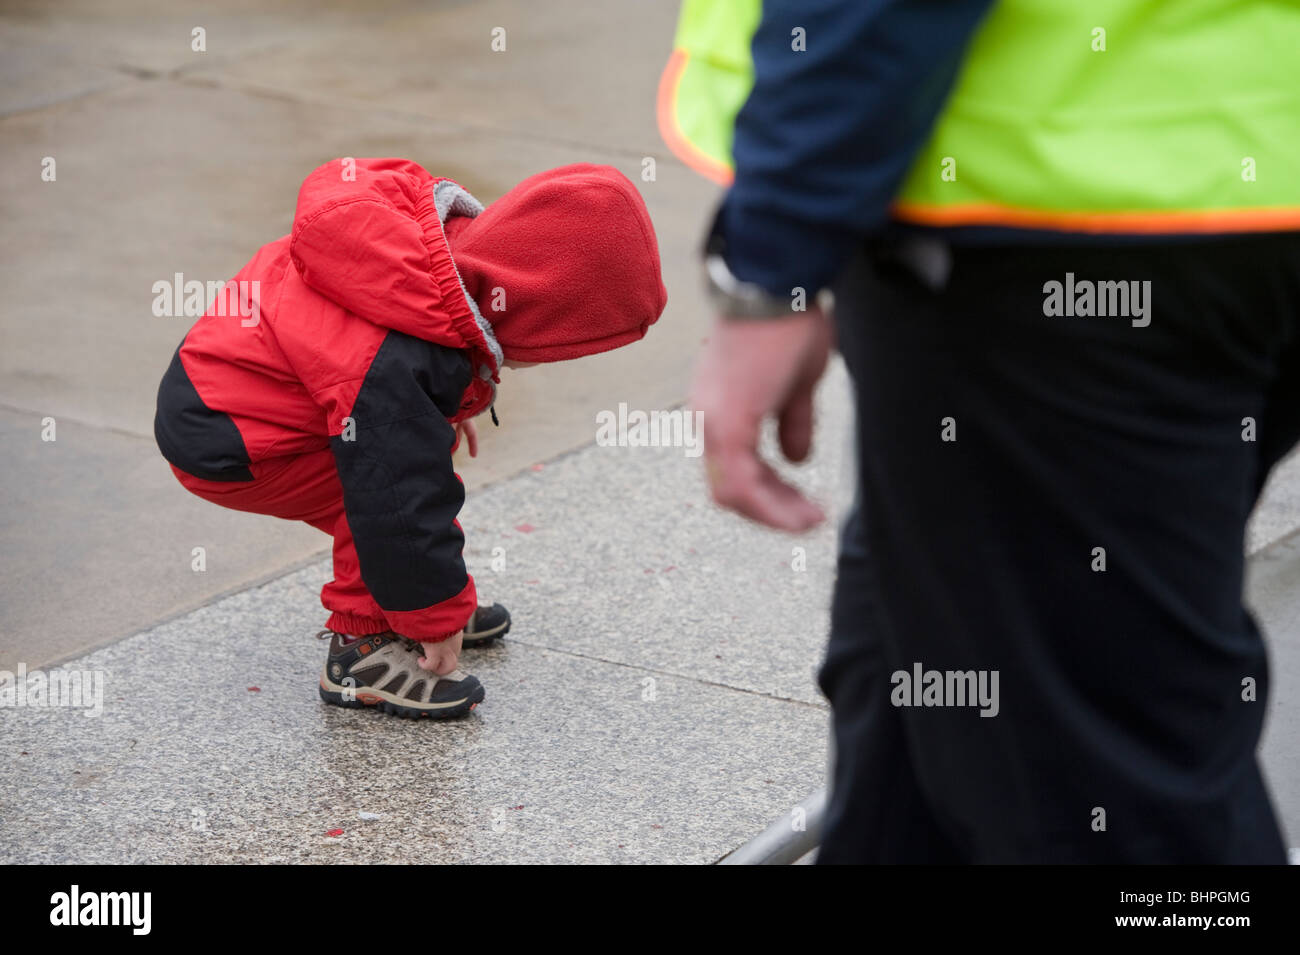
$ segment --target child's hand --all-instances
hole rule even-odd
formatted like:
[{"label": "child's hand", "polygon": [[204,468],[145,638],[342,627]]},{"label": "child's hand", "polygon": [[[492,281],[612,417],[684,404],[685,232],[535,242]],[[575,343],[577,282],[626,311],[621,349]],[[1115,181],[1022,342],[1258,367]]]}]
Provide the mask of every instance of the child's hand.
[{"label": "child's hand", "polygon": [[458,444],[463,434],[467,442],[469,454],[471,458],[477,457],[478,443],[477,430],[473,420],[467,419],[455,425]]},{"label": "child's hand", "polygon": [[463,629],[450,638],[436,643],[423,643],[424,655],[419,661],[420,667],[439,675],[446,675],[456,669],[459,656],[462,649]]}]

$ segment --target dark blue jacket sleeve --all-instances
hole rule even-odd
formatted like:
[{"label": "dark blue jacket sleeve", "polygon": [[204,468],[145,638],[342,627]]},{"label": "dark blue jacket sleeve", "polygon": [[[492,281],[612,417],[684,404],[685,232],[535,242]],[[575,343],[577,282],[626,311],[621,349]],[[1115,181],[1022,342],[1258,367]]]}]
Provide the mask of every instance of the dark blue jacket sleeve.
[{"label": "dark blue jacket sleeve", "polygon": [[[752,43],[756,84],[736,120],[734,144],[735,178],[713,225],[731,270],[740,279],[759,284],[774,294],[788,295],[795,285],[813,292],[829,284],[859,242],[886,224],[889,206],[916,153],[922,148],[953,84],[967,44],[993,0],[764,0],[762,20]],[[805,30],[806,51],[792,50],[793,30]]]}]

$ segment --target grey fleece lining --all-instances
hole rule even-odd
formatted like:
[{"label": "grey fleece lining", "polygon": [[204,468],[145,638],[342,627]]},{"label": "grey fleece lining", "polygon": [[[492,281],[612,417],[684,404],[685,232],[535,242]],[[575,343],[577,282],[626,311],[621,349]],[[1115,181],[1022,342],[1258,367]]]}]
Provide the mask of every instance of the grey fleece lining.
[{"label": "grey fleece lining", "polygon": [[445,223],[450,213],[473,218],[484,211],[484,207],[470,194],[457,184],[449,180],[442,180],[435,184],[434,191],[435,204],[440,222]]},{"label": "grey fleece lining", "polygon": [[[473,218],[480,214],[484,208],[481,203],[459,185],[449,180],[441,180],[434,185],[434,201],[440,224],[444,226],[450,215],[459,215]],[[453,265],[467,304],[486,340],[498,368],[503,364],[503,353],[496,339],[491,325],[482,315],[476,303],[465,286],[453,258]],[[484,365],[479,371],[480,376],[491,382],[491,370]]]}]

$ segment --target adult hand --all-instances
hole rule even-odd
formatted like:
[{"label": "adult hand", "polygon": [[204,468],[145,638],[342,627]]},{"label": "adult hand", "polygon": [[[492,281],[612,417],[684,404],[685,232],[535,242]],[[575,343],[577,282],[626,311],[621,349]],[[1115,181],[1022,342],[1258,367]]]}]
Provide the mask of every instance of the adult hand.
[{"label": "adult hand", "polygon": [[812,529],[826,518],[821,508],[780,478],[758,453],[759,430],[769,414],[777,416],[781,450],[791,461],[803,461],[813,448],[813,391],[831,355],[832,325],[820,308],[774,320],[734,320],[719,315],[697,367],[690,405],[702,414],[708,484],[718,504],[777,530],[800,531]]},{"label": "adult hand", "polygon": [[762,320],[733,320],[718,316],[696,371],[690,406],[702,413],[705,464],[713,498],[718,504],[764,525],[792,532],[804,532],[824,520],[823,510],[783,480],[757,453],[761,423],[770,415],[777,416],[781,451],[790,461],[803,461],[811,450],[813,427],[813,391],[827,364],[833,337],[831,323],[820,307],[785,318]]}]

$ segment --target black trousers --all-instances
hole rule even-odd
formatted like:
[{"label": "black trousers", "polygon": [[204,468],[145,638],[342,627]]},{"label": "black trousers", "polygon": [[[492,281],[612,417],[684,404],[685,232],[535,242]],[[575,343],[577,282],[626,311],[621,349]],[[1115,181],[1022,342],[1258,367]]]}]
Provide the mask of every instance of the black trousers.
[{"label": "black trousers", "polygon": [[[1300,439],[1300,235],[1274,235],[1159,246],[953,249],[947,280],[926,280],[893,246],[865,247],[835,287],[839,345],[856,384],[858,500],[843,532],[830,642],[819,680],[833,708],[836,761],[821,862],[1283,863],[1285,849],[1256,758],[1269,682],[1262,636],[1243,602],[1243,530],[1269,469]],[[1045,316],[1045,282],[1081,290],[1086,282],[1150,281],[1150,317]],[[997,707],[965,705],[949,673],[997,674]],[[897,675],[921,672],[923,687],[942,680],[929,702]]]}]

